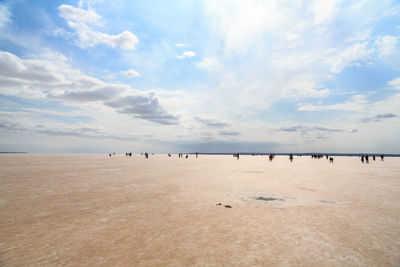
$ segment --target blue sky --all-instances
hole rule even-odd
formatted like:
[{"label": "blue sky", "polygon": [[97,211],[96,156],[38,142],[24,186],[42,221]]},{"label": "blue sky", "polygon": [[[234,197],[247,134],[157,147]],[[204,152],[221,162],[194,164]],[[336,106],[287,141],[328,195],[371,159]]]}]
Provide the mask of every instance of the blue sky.
[{"label": "blue sky", "polygon": [[334,0],[294,1],[227,0],[171,1],[44,1],[11,0],[0,2],[0,151],[57,152],[194,152],[335,152],[400,153],[400,2],[363,0],[353,1]]}]

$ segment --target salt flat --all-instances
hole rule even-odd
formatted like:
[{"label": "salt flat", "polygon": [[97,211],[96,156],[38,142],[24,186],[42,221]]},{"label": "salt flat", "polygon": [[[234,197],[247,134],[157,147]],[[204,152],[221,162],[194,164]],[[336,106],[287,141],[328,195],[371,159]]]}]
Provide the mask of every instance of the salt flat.
[{"label": "salt flat", "polygon": [[0,155],[0,266],[48,265],[90,266],[207,265],[215,266],[284,265],[374,265],[400,266],[400,158],[386,158],[383,162],[378,159],[362,165],[358,157],[336,157],[332,165],[325,159],[312,159],[308,156],[296,157],[291,164],[287,157],[278,156],[271,163],[265,157],[242,156],[237,160],[231,156],[192,156],[181,159],[174,155],[171,159],[165,155],[135,156],[116,155],[111,158],[105,155],[41,154],[22,154],[18,155]]}]

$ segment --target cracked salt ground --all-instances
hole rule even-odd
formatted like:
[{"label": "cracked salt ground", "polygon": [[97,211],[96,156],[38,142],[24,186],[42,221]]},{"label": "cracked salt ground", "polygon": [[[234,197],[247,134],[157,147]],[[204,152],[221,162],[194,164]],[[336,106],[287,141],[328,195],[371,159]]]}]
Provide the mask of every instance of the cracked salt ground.
[{"label": "cracked salt ground", "polygon": [[[296,157],[296,162],[289,167],[287,157],[278,157],[265,168],[265,158],[244,156],[238,161],[226,156],[203,156],[182,161],[168,158],[164,155],[153,155],[151,159],[137,158],[127,161],[124,156],[109,159],[101,155],[28,155],[0,155],[0,192],[1,200],[0,217],[0,266],[186,266],[198,265],[235,266],[290,266],[294,265],[317,266],[398,266],[399,259],[400,181],[400,158],[393,158],[368,166],[360,164],[358,158],[335,158],[335,168],[326,169],[328,162]],[[112,174],[101,169],[112,169]],[[265,173],[254,172],[264,169]]]}]

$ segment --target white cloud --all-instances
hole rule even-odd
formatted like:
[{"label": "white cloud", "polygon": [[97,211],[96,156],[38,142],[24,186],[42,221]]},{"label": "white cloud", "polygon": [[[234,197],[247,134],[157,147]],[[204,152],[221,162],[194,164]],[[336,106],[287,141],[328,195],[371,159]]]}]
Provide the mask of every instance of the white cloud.
[{"label": "white cloud", "polygon": [[176,45],[175,43],[176,47],[183,47],[185,45],[182,43],[176,43]]},{"label": "white cloud", "polygon": [[140,72],[139,74],[136,70],[132,69],[130,69],[128,70],[123,72],[123,74],[127,77],[131,78],[140,77]]},{"label": "white cloud", "polygon": [[[249,45],[262,36],[264,32],[276,26],[278,29],[287,17],[287,11],[283,5],[281,6],[275,1],[227,1],[217,1],[205,0],[206,10],[210,17],[209,22],[217,35],[223,37],[225,48],[229,51],[231,51],[247,49]],[[278,9],[282,9],[279,14],[276,12]]]},{"label": "white cloud", "polygon": [[209,69],[216,67],[218,64],[218,62],[216,58],[214,57],[207,57],[202,60],[196,63],[196,66],[200,68]]},{"label": "white cloud", "polygon": [[364,41],[370,39],[371,35],[371,29],[365,29],[355,32],[354,36],[351,37],[347,39],[347,42],[357,42]]},{"label": "white cloud", "polygon": [[11,15],[12,15],[9,9],[8,5],[4,4],[5,3],[0,3],[0,28],[2,28],[4,27],[11,22]]},{"label": "white cloud", "polygon": [[0,94],[13,95],[21,97],[37,97],[61,101],[65,103],[73,103],[79,106],[85,103],[96,103],[108,107],[112,107],[115,111],[160,124],[178,124],[178,118],[166,111],[164,107],[160,104],[159,97],[152,92],[139,91],[132,88],[129,85],[120,83],[108,83],[84,74],[78,69],[71,67],[64,56],[56,54],[52,56],[47,54],[42,57],[38,56],[34,59],[22,59],[8,52],[0,51]]},{"label": "white cloud", "polygon": [[388,82],[387,84],[391,86],[393,89],[400,90],[400,77],[398,78],[396,78]]},{"label": "white cloud", "polygon": [[385,36],[380,36],[376,39],[375,44],[376,45],[378,50],[379,56],[385,58],[397,53],[398,37],[394,36],[387,35]]},{"label": "white cloud", "polygon": [[183,51],[181,55],[175,57],[179,58],[177,59],[182,59],[191,58],[196,56],[195,52],[191,51]]},{"label": "white cloud", "polygon": [[121,48],[131,50],[131,49],[135,49],[135,46],[138,42],[138,38],[134,34],[129,31],[125,31],[117,35],[107,35],[103,34],[105,43],[110,45],[111,47],[115,47],[115,45],[119,45]]},{"label": "white cloud", "polygon": [[367,49],[368,42],[363,42],[362,43],[358,43],[352,44],[347,47],[340,52],[332,56],[328,61],[331,65],[330,71],[334,73],[340,73],[342,70],[356,61],[366,59],[366,57],[372,53],[374,51],[371,49]]},{"label": "white cloud", "polygon": [[314,15],[314,21],[313,19],[314,24],[319,24],[329,22],[337,11],[336,6],[341,1],[335,0],[315,0],[310,6],[311,11]]},{"label": "white cloud", "polygon": [[288,81],[283,85],[282,92],[283,97],[293,97],[297,98],[304,97],[325,97],[329,95],[331,91],[327,88],[318,89],[313,78],[308,75],[302,75],[296,76],[288,79]]},{"label": "white cloud", "polygon": [[68,21],[72,20],[78,22],[96,24],[100,22],[101,18],[102,17],[98,15],[94,9],[90,8],[87,10],[81,8],[77,8],[70,5],[66,5],[64,4],[59,6],[60,13],[61,17],[62,17]]},{"label": "white cloud", "polygon": [[106,34],[99,31],[94,30],[86,24],[100,23],[101,18],[94,10],[90,8],[87,10],[79,8],[74,7],[69,5],[60,5],[59,8],[61,16],[66,19],[69,27],[74,28],[79,38],[79,46],[83,48],[91,47],[100,43],[103,43],[113,48],[117,46],[121,47],[123,49],[130,50],[134,49],[139,40],[134,34],[129,31],[125,31],[119,34],[115,35]]},{"label": "white cloud", "polygon": [[[292,101],[307,98],[317,98],[328,97],[332,92],[326,85],[334,76],[349,66],[359,64],[363,67],[373,54],[374,50],[370,46],[370,34],[373,28],[358,10],[367,8],[375,12],[376,8],[367,3],[358,4],[354,3],[346,4],[342,1],[256,1],[251,0],[219,1],[205,0],[205,8],[213,39],[206,49],[208,55],[213,55],[213,57],[206,57],[196,63],[197,67],[209,70],[208,85],[214,98],[208,101],[225,102],[225,112],[230,113],[230,106],[235,105],[241,110],[247,110],[239,115],[243,117],[248,112],[267,108],[276,101],[288,98]],[[363,27],[353,23],[342,33],[339,29],[335,30],[336,22],[343,22],[343,18],[348,19],[345,23],[356,21],[363,22]],[[348,13],[353,16],[348,18]]]}]

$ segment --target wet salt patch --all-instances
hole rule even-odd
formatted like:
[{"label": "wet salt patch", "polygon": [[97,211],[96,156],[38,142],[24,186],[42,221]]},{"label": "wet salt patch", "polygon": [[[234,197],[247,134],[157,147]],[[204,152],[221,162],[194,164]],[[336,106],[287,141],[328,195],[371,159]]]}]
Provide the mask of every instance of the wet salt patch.
[{"label": "wet salt patch", "polygon": [[320,202],[327,204],[335,204],[339,205],[344,204],[340,201],[326,200],[321,200]]},{"label": "wet salt patch", "polygon": [[8,201],[4,199],[0,199],[0,205],[1,205],[7,202]]},{"label": "wet salt patch", "polygon": [[109,218],[101,218],[97,221],[104,222],[110,221],[109,220]]}]

